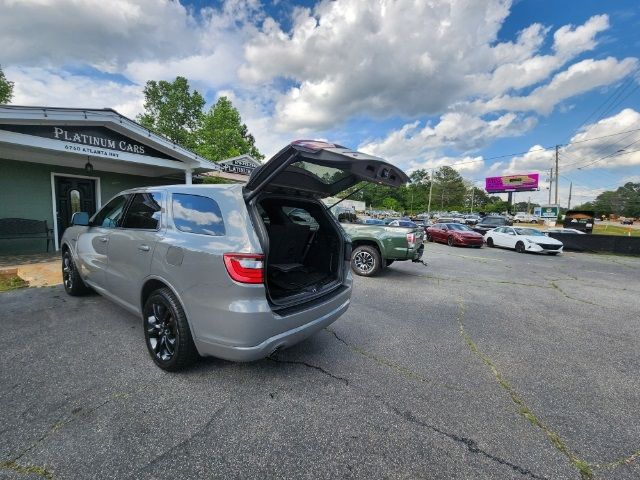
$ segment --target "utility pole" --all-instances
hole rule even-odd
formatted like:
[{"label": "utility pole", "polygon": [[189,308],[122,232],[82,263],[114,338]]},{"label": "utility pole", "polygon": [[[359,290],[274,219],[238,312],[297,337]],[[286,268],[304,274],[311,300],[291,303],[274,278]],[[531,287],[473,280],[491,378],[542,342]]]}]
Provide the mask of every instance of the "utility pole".
[{"label": "utility pole", "polygon": [[572,208],[571,207],[572,188],[572,182],[570,182],[569,198],[568,201],[568,209]]},{"label": "utility pole", "polygon": [[531,214],[530,203],[531,203],[530,196],[528,197],[527,208],[527,214]]},{"label": "utility pole", "polygon": [[473,213],[474,202],[475,186],[476,185],[472,186],[472,190],[471,205],[470,213]]},{"label": "utility pole", "polygon": [[555,145],[555,176],[556,180],[555,185],[555,203],[557,206],[558,202],[558,195],[559,173],[559,145]]},{"label": "utility pole", "polygon": [[550,170],[549,193],[548,203],[550,206],[551,202],[552,193],[553,181],[553,173],[554,169],[552,167]]},{"label": "utility pole", "polygon": [[428,201],[428,208],[427,213],[430,214],[431,200],[432,196],[433,178],[433,169],[431,169],[430,182],[429,194]]}]

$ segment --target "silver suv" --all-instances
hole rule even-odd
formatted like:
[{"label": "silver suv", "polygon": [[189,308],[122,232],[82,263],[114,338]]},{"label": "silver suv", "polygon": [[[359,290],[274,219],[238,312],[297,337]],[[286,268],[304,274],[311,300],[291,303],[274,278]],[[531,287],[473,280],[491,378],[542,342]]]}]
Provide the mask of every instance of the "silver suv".
[{"label": "silver suv", "polygon": [[409,180],[404,172],[378,158],[329,143],[313,141],[297,141],[287,146],[253,173],[246,185],[173,185],[129,190],[118,194],[90,219],[87,213],[77,212],[61,240],[64,287],[69,295],[79,295],[91,288],[143,318],[146,345],[155,363],[164,370],[177,370],[190,364],[201,355],[240,361],[250,361],[266,357],[276,350],[293,345],[333,322],[348,309],[353,278],[349,269],[351,246],[347,236],[319,198],[337,194],[363,180],[398,187]]}]

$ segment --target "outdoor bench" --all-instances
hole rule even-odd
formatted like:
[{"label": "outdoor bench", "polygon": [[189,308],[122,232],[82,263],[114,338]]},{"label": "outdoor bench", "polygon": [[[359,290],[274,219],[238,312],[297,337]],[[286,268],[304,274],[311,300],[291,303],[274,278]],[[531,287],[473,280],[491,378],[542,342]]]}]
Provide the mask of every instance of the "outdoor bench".
[{"label": "outdoor bench", "polygon": [[0,240],[11,240],[27,238],[41,238],[47,240],[47,253],[49,250],[49,244],[54,241],[53,233],[53,229],[48,228],[47,220],[38,220],[18,218],[4,218],[0,220]]}]

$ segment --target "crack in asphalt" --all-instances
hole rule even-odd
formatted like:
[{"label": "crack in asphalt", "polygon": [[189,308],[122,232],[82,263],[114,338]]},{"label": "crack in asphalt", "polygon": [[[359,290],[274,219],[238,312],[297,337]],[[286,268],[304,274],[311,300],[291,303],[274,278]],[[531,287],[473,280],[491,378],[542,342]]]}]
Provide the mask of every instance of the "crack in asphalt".
[{"label": "crack in asphalt", "polygon": [[323,368],[319,366],[308,363],[303,361],[285,360],[271,356],[267,359],[276,363],[285,364],[304,366],[308,368],[313,369],[322,373],[327,376],[331,377],[331,378],[341,382],[348,386],[350,382],[346,378],[335,375]]},{"label": "crack in asphalt", "polygon": [[510,468],[516,472],[530,477],[536,479],[545,479],[546,477],[539,476],[530,470],[515,464],[488,452],[479,447],[478,443],[472,439],[465,437],[443,430],[436,426],[427,423],[419,419],[409,411],[404,412],[395,407],[388,405],[391,410],[397,415],[409,422],[431,430],[452,440],[465,446],[470,453],[480,455],[492,461]]},{"label": "crack in asphalt", "polygon": [[[464,445],[470,453],[481,455],[490,460],[501,465],[506,466],[519,473],[535,479],[543,480],[547,477],[542,477],[525,468],[519,466],[502,458],[485,451],[479,447],[476,441],[444,430],[436,426],[428,424],[420,420],[409,411],[403,412],[388,402],[377,396],[368,398],[377,400],[406,421],[429,429],[438,434]],[[340,342],[356,352],[373,359],[378,363],[392,368],[399,371],[404,375],[428,383],[433,383],[423,377],[403,367],[394,364],[386,359],[382,362],[378,362],[381,357],[373,356],[364,350],[350,344],[336,334],[336,332],[328,328],[324,328],[329,332]],[[347,378],[340,377],[332,373],[321,367],[302,361],[285,360],[276,358],[271,356],[267,358],[276,363],[297,365],[309,368],[319,372],[350,387],[365,390],[361,387],[357,387],[350,383]]]},{"label": "crack in asphalt", "polygon": [[527,405],[523,398],[504,377],[490,357],[481,351],[475,342],[466,331],[463,322],[466,310],[465,301],[459,300],[459,311],[457,319],[459,326],[459,332],[472,353],[478,357],[491,371],[500,387],[506,391],[517,408],[517,413],[527,420],[532,425],[542,430],[554,447],[568,459],[571,464],[578,472],[583,480],[594,478],[594,471],[602,469],[612,469],[622,465],[628,465],[640,458],[640,450],[618,460],[602,464],[587,462],[576,455],[566,444],[559,434],[553,430],[536,416]]},{"label": "crack in asphalt", "polygon": [[326,327],[325,330],[331,334],[340,342],[356,353],[374,361],[376,363],[396,371],[407,378],[419,381],[428,384],[437,385],[452,391],[467,391],[465,390],[445,383],[441,383],[427,378],[412,370],[396,363],[385,357],[374,354],[356,345],[351,344],[340,337],[333,329]]},{"label": "crack in asphalt", "polygon": [[[464,445],[470,453],[481,455],[490,460],[501,465],[506,466],[519,473],[530,477],[536,479],[542,480],[546,478],[535,474],[531,471],[481,449],[476,441],[444,430],[436,426],[428,424],[420,420],[409,411],[403,412],[399,409],[377,395],[373,397],[369,397],[383,404],[395,414],[409,422],[429,429],[438,434]],[[374,360],[378,363],[391,368],[410,378],[424,382],[434,383],[410,370],[395,364],[381,357],[375,356],[364,350],[347,342],[339,336],[332,329],[324,328],[330,333],[340,342],[352,350],[358,353]],[[361,390],[365,390],[364,388],[353,385],[345,378],[335,375],[321,367],[301,361],[290,361],[279,359],[272,357],[268,357],[268,359],[277,363],[292,364],[307,367],[320,372],[334,379],[342,382],[347,386]]]},{"label": "crack in asphalt", "polygon": [[[210,418],[199,428],[183,440],[172,446],[166,449],[152,459],[144,465],[136,470],[136,474],[148,470],[148,469],[163,459],[164,459],[167,454],[172,453],[177,449],[182,447],[201,435],[213,424],[213,422],[219,418],[221,413],[227,409],[227,405],[225,405],[216,410]],[[220,452],[217,452],[218,458],[221,458]],[[223,456],[222,460],[226,461]]]},{"label": "crack in asphalt", "polygon": [[46,439],[59,431],[67,425],[80,418],[86,417],[112,401],[119,398],[126,398],[129,394],[117,393],[111,396],[107,399],[99,404],[87,410],[85,410],[79,407],[73,410],[69,418],[56,422],[30,445],[16,455],[12,459],[4,461],[0,463],[0,469],[7,469],[15,471],[19,473],[33,473],[48,479],[53,479],[53,471],[47,470],[46,467],[32,466],[22,466],[16,462],[35,448]]},{"label": "crack in asphalt", "polygon": [[562,295],[566,298],[569,299],[576,301],[603,308],[610,308],[603,305],[583,299],[578,298],[571,296],[564,291],[555,281],[550,281],[550,287],[556,290]]}]

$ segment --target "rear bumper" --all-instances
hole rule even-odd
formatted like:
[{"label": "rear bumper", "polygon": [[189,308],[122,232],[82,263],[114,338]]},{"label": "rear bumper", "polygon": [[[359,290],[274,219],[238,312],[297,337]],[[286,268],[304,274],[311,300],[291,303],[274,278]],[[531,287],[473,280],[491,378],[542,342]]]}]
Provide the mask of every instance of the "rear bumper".
[{"label": "rear bumper", "polygon": [[[321,301],[308,308],[284,315],[280,315],[272,310],[259,309],[263,311],[226,311],[223,318],[218,320],[216,329],[206,328],[212,323],[210,319],[200,319],[198,333],[194,339],[199,353],[204,356],[212,356],[228,360],[244,362],[258,360],[266,357],[277,349],[286,348],[298,343],[334,322],[347,310],[350,304],[351,287],[350,282],[348,286],[325,301]],[[226,336],[222,337],[220,332],[227,332]]]},{"label": "rear bumper", "polygon": [[269,338],[257,345],[246,347],[224,345],[211,343],[201,344],[199,350],[201,355],[208,355],[233,361],[244,362],[254,361],[265,358],[278,349],[283,349],[294,345],[307,338],[337,320],[349,307],[350,300],[347,300],[335,310],[313,321],[301,326],[287,331]]}]

